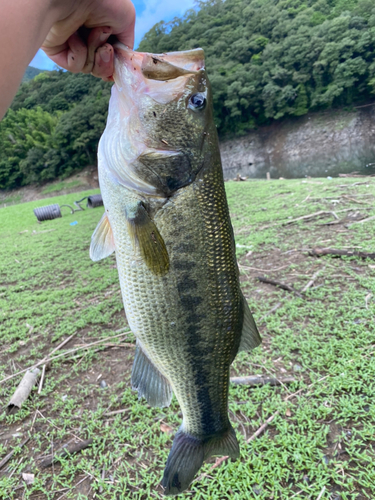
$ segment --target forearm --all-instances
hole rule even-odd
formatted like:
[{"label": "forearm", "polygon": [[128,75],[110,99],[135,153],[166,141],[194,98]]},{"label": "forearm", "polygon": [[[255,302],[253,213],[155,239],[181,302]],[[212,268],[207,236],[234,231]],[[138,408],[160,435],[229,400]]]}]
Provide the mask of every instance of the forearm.
[{"label": "forearm", "polygon": [[[0,120],[12,101],[27,66],[41,45],[50,58],[62,67],[73,72],[91,73],[96,76],[109,80],[113,72],[113,47],[106,42],[111,34],[115,35],[119,41],[130,47],[133,46],[134,36],[135,10],[131,0],[0,0]],[[82,36],[78,31],[81,26],[85,26],[89,32]]]},{"label": "forearm", "polygon": [[57,9],[50,0],[0,0],[0,87],[1,91],[0,98],[0,119],[3,117],[17,90],[23,75],[28,65],[43,42],[48,32],[58,17]]}]

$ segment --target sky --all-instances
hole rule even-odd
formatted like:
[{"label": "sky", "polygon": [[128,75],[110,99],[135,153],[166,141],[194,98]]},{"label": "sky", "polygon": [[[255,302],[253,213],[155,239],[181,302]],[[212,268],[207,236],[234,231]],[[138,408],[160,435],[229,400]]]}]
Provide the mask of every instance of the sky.
[{"label": "sky", "polygon": [[[195,0],[132,0],[135,6],[137,18],[136,17],[135,36],[135,47],[138,46],[144,34],[156,24],[160,21],[169,21],[175,17],[179,17],[184,14],[186,10],[194,6]],[[40,49],[29,65],[37,68],[51,70],[56,67],[55,63],[48,58]]]}]

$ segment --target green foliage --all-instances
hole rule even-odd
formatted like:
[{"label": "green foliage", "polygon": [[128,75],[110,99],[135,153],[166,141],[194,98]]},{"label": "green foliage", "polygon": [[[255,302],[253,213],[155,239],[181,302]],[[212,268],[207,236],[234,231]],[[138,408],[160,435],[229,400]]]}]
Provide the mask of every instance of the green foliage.
[{"label": "green foliage", "polygon": [[158,23],[146,34],[139,47],[142,51],[162,52],[191,49],[200,46],[205,50],[207,68],[213,88],[215,119],[220,134],[240,134],[260,124],[288,116],[300,116],[312,110],[343,106],[370,98],[375,86],[375,8],[371,0],[209,0],[199,2],[197,9],[188,11],[184,17],[168,23]]},{"label": "green foliage", "polygon": [[34,78],[40,74],[43,73],[43,70],[38,69],[31,66],[28,66],[26,70],[22,79],[22,82],[26,82]]},{"label": "green foliage", "polygon": [[91,76],[82,74],[76,75],[61,71],[41,72],[30,82],[22,84],[7,114],[0,124],[0,189],[8,189],[32,183],[40,183],[57,178],[64,178],[89,164],[94,164],[96,160],[97,143],[105,126],[110,92],[110,85]]}]

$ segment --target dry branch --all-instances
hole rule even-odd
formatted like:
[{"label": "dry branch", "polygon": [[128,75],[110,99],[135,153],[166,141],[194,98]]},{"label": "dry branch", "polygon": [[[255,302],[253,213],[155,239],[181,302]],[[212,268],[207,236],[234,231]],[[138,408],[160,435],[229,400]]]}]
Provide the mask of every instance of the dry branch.
[{"label": "dry branch", "polygon": [[351,178],[362,177],[360,178],[369,177],[374,177],[375,174],[360,174],[357,172],[353,172],[351,173],[346,173],[348,174],[343,173],[339,173],[338,176],[342,178]]},{"label": "dry branch", "polygon": [[372,217],[365,218],[358,221],[355,221],[345,227],[349,227],[348,228],[355,224],[362,224],[364,223],[375,219],[375,216],[370,216]]},{"label": "dry branch", "polygon": [[40,373],[40,369],[36,368],[26,372],[20,383],[17,388],[7,406],[8,413],[13,413],[16,409],[20,409],[22,405],[30,395],[32,389],[36,383]]},{"label": "dry branch", "polygon": [[[0,462],[0,469],[11,459],[14,454],[15,450],[13,450],[5,456]],[[28,437],[19,445],[16,446],[22,448],[30,439],[30,437]]]},{"label": "dry branch", "polygon": [[350,183],[342,185],[338,185],[335,187],[342,188],[351,188],[360,185],[365,185],[369,184],[369,181],[364,181],[366,182],[357,182],[352,184]]},{"label": "dry branch", "polygon": [[311,279],[305,286],[301,291],[303,293],[307,291],[314,283],[319,274],[323,271],[324,271],[325,267],[323,269],[319,269],[319,270],[315,272]]},{"label": "dry branch", "polygon": [[[299,217],[295,219],[291,219],[286,221],[278,222],[259,227],[258,230],[262,230],[267,229],[271,227],[288,225],[298,221],[307,220],[317,217],[327,215],[331,215],[337,219],[337,213],[348,212],[353,211],[370,210],[372,207],[362,207],[364,208],[357,207],[337,210],[335,212],[331,211],[324,211],[314,212],[314,213]],[[345,185],[343,186],[337,186],[340,187],[347,187],[351,185]]]},{"label": "dry branch", "polygon": [[280,412],[280,410],[278,410],[265,421],[257,430],[247,441],[247,443],[251,442],[253,440],[261,434],[276,417]]},{"label": "dry branch", "polygon": [[358,204],[372,204],[369,202],[356,200],[354,197],[347,195],[341,195],[341,198],[344,198]]},{"label": "dry branch", "polygon": [[283,303],[281,302],[279,302],[267,313],[259,320],[259,323],[263,321],[265,318],[269,316],[279,308],[281,307]]},{"label": "dry branch", "polygon": [[278,379],[278,378],[253,375],[252,376],[238,377],[231,377],[230,380],[231,383],[237,385],[244,385],[255,386],[267,384],[274,386],[279,385],[287,384],[295,382],[295,378],[291,377],[285,377]]},{"label": "dry branch", "polygon": [[360,208],[356,207],[354,208],[350,208],[337,210],[333,212],[334,211],[320,211],[293,219],[283,222],[282,225],[288,225],[295,222],[302,220],[306,220],[321,216],[328,215],[332,215],[336,220],[338,219],[337,214],[338,213],[354,211],[367,210],[368,210],[372,207]]},{"label": "dry branch", "polygon": [[46,368],[46,364],[44,364],[42,368],[42,372],[39,384],[38,390],[38,394],[42,394],[41,393],[43,386],[45,375]]},{"label": "dry branch", "polygon": [[319,211],[314,213],[313,213],[303,216],[293,219],[283,222],[283,225],[288,225],[295,222],[302,220],[306,220],[311,219],[316,217],[320,217],[326,215],[332,215],[336,218],[332,211]]},{"label": "dry branch", "polygon": [[284,290],[291,292],[302,298],[303,298],[303,295],[297,290],[293,287],[281,282],[264,277],[259,277],[258,275],[257,279],[262,282],[273,285]]},{"label": "dry branch", "polygon": [[[118,338],[129,334],[129,332],[125,333],[103,339],[98,341],[87,344],[81,347],[71,349],[63,353],[53,357],[50,357],[53,352],[56,352],[57,348],[48,356],[35,364],[31,369],[34,369],[43,364],[47,362],[50,362],[60,358],[77,351],[87,349],[94,345],[98,345],[98,344],[106,342],[115,338]],[[1,380],[0,379],[0,384],[4,383],[7,381],[12,379],[25,372],[31,368],[27,368],[20,371]],[[59,348],[64,344],[60,344]],[[66,340],[64,343],[68,342]]]},{"label": "dry branch", "polygon": [[327,255],[331,255],[334,257],[340,257],[344,256],[353,257],[358,257],[364,259],[368,258],[371,259],[375,259],[375,253],[369,253],[357,251],[348,251],[339,249],[327,248],[316,248],[309,251],[309,255],[318,257]]},{"label": "dry branch", "polygon": [[88,447],[93,443],[93,439],[91,437],[90,439],[81,441],[77,443],[71,443],[64,446],[60,449],[54,454],[49,455],[39,462],[39,468],[45,468],[50,466],[61,458],[68,456],[75,453],[79,452]]}]

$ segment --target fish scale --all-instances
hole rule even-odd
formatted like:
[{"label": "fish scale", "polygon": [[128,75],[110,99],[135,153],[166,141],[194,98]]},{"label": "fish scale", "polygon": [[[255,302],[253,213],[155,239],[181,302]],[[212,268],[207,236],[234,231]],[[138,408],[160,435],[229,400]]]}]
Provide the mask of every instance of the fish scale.
[{"label": "fish scale", "polygon": [[[163,483],[165,495],[175,495],[185,490],[206,458],[216,454],[226,454],[236,459],[240,450],[228,416],[229,368],[238,351],[252,349],[260,343],[260,337],[240,288],[233,233],[225,193],[217,135],[212,116],[212,96],[203,65],[203,52],[199,49],[191,52],[156,55],[137,53],[117,44],[113,93],[111,99],[107,126],[99,145],[99,179],[106,212],[94,233],[90,253],[93,260],[98,260],[115,251],[125,312],[130,326],[138,341],[132,373],[132,386],[154,406],[168,406],[174,393],[182,410],[183,422],[174,439],[164,473]],[[147,67],[147,79],[141,72]]]}]

